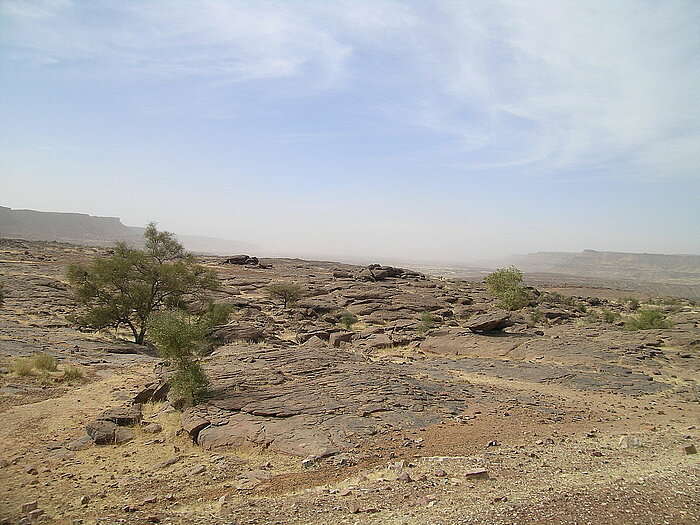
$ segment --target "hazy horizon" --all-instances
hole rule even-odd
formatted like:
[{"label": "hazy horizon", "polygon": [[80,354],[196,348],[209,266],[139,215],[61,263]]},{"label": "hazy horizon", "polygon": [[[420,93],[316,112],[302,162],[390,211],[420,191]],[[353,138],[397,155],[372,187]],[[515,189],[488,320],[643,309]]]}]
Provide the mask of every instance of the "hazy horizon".
[{"label": "hazy horizon", "polygon": [[267,253],[389,261],[476,262],[531,252],[592,250],[641,253],[700,254],[700,31],[700,3],[691,1],[496,1],[492,2],[412,1],[132,1],[4,0],[0,2],[0,178],[4,207],[119,217],[129,227],[156,221],[161,229],[259,244]]}]

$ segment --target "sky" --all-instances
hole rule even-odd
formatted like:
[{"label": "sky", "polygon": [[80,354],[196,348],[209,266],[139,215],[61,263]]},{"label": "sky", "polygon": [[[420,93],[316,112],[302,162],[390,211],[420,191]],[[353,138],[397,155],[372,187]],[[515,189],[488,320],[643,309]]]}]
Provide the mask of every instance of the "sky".
[{"label": "sky", "polygon": [[597,250],[700,254],[700,0],[586,0],[404,0],[0,0],[0,206],[120,217],[125,224],[138,227],[155,220],[160,229],[252,242],[277,255],[449,262],[467,262],[529,252]]}]

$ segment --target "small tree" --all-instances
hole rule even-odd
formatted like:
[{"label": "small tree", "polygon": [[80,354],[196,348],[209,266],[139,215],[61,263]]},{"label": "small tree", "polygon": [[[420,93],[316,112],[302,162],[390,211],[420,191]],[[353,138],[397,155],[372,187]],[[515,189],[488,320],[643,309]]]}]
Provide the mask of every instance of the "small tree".
[{"label": "small tree", "polygon": [[358,317],[350,312],[346,311],[341,315],[340,324],[344,326],[347,330],[351,330],[352,325],[358,322]]},{"label": "small tree", "polygon": [[282,300],[284,308],[294,303],[302,297],[304,293],[302,287],[293,283],[278,283],[269,285],[266,289],[271,298]]},{"label": "small tree", "polygon": [[165,309],[185,309],[189,303],[199,300],[206,300],[206,293],[219,287],[215,273],[198,264],[191,254],[187,254],[172,233],[158,231],[154,223],[150,223],[144,232],[145,250],[134,249],[121,242],[115,245],[113,255],[92,260],[89,264],[77,263],[68,267],[68,279],[74,288],[77,299],[84,310],[73,318],[80,327],[96,329],[128,327],[136,344],[144,344],[149,319],[154,312]]},{"label": "small tree", "polygon": [[231,305],[210,305],[209,309],[202,314],[195,316],[189,315],[182,311],[166,310],[154,313],[148,323],[150,336],[155,342],[161,356],[169,360],[175,369],[174,373],[170,381],[172,390],[176,394],[178,404],[187,406],[195,404],[209,397],[209,381],[199,361],[207,346],[205,335],[211,328],[225,323],[231,311]]},{"label": "small tree", "polygon": [[519,285],[523,280],[523,273],[519,269],[512,267],[500,269],[488,275],[485,280],[488,292],[501,300],[500,306],[510,310],[516,310],[527,306],[530,302],[530,297],[527,291]]}]

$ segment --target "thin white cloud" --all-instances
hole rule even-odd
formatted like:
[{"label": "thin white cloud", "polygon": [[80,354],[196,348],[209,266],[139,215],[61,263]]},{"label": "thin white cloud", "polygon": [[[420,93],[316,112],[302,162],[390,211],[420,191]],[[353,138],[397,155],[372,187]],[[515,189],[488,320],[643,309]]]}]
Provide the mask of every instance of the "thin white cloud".
[{"label": "thin white cloud", "polygon": [[[291,1],[195,0],[93,1],[89,2],[5,0],[2,4],[4,59],[30,67],[137,80],[203,79],[216,86],[243,82],[260,88],[255,93],[294,97],[325,91],[355,94],[366,106],[357,110],[402,126],[418,127],[435,136],[432,147],[448,161],[473,169],[518,168],[539,173],[593,169],[637,169],[640,176],[694,176],[700,161],[700,59],[696,50],[700,49],[700,3],[693,1],[650,2],[635,0],[606,1],[502,0],[493,2]],[[202,113],[228,116],[226,108],[216,107]]]}]

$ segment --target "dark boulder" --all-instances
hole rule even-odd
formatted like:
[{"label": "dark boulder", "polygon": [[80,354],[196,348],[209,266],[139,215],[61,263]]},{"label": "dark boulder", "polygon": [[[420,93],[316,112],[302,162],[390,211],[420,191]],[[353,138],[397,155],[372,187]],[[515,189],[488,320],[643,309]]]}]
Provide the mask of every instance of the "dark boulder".
[{"label": "dark boulder", "polygon": [[468,320],[465,327],[473,332],[484,332],[500,330],[514,324],[510,319],[510,313],[503,311],[494,311],[485,314],[477,316]]}]

